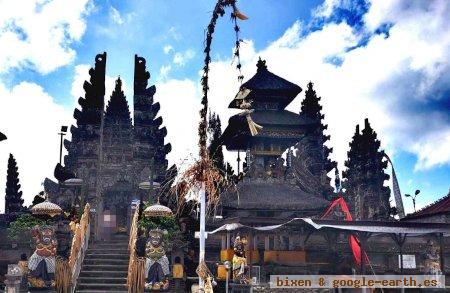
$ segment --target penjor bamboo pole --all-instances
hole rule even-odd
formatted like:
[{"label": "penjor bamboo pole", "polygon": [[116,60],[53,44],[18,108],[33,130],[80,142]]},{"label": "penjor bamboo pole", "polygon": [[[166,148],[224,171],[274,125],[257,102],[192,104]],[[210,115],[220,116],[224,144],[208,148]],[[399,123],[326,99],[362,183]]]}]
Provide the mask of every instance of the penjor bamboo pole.
[{"label": "penjor bamboo pole", "polygon": [[[205,204],[206,206],[205,193],[205,184],[206,183],[202,182],[201,187],[199,194],[200,200],[200,227],[199,244],[200,248],[199,251],[199,264],[201,265],[205,260],[205,225],[206,209]],[[200,276],[199,278],[199,289],[202,290],[204,289],[204,281]]]}]

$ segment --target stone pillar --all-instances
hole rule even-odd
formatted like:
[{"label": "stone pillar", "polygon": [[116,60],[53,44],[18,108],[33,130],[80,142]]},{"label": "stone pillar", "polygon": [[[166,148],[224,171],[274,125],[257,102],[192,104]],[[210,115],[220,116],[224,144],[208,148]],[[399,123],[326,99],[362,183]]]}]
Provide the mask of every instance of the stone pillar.
[{"label": "stone pillar", "polygon": [[266,241],[264,243],[265,247],[265,251],[269,251],[270,249],[270,239],[269,237],[271,236],[265,236],[264,240]]},{"label": "stone pillar", "polygon": [[20,269],[17,265],[8,265],[8,272],[5,276],[6,278],[4,282],[6,286],[5,288],[5,292],[8,293],[19,293],[20,291],[21,281],[22,277],[22,273]]}]

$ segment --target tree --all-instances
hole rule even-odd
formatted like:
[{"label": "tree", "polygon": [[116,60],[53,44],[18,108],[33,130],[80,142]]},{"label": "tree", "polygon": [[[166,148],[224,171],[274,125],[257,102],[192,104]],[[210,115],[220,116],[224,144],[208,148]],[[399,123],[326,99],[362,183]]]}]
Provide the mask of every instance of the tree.
[{"label": "tree", "polygon": [[348,200],[352,211],[356,219],[388,219],[391,211],[389,202],[390,192],[390,188],[384,185],[384,181],[390,178],[384,171],[387,167],[387,161],[383,161],[384,151],[380,150],[380,142],[377,138],[377,134],[370,126],[368,119],[365,119],[365,126],[361,133],[358,125],[350,145],[350,149],[348,153],[348,158],[345,164],[347,170],[343,172],[345,195]]},{"label": "tree", "polygon": [[310,122],[314,125],[311,131],[295,145],[295,149],[292,164],[297,180],[298,185],[306,192],[319,194],[326,198],[332,198],[333,189],[330,184],[330,178],[326,174],[336,167],[336,163],[330,160],[327,156],[332,152],[332,148],[328,148],[325,144],[331,137],[323,133],[327,129],[327,125],[323,124],[324,115],[321,113],[322,107],[320,103],[321,98],[317,96],[313,87],[313,83],[309,81],[307,90],[305,93],[305,98],[302,102],[300,116],[304,120]]},{"label": "tree", "polygon": [[17,213],[23,211],[24,207],[23,206],[24,201],[22,198],[22,191],[20,191],[21,186],[19,183],[19,176],[17,163],[13,155],[11,153],[8,160],[7,175],[6,189],[5,200],[5,213]]},{"label": "tree", "polygon": [[215,112],[209,115],[208,129],[210,140],[208,149],[210,156],[213,161],[216,168],[223,174],[225,174],[225,169],[224,158],[221,141],[222,130],[221,129],[221,122],[220,117]]}]

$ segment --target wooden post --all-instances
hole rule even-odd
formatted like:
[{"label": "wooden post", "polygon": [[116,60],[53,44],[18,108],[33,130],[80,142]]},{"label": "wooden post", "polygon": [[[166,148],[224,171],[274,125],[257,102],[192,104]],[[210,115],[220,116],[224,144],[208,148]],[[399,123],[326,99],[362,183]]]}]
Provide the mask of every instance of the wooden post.
[{"label": "wooden post", "polygon": [[252,273],[251,275],[252,270],[252,266],[253,250],[253,235],[250,231],[249,237],[249,241],[248,245],[249,249],[249,276],[251,280]]},{"label": "wooden post", "polygon": [[[199,264],[200,264],[205,261],[205,225],[206,209],[205,204],[206,206],[205,191],[205,184],[203,181],[199,192],[200,204],[200,220],[199,251]],[[199,288],[200,290],[204,290],[204,281],[203,279],[199,277]]]},{"label": "wooden post", "polygon": [[404,244],[406,241],[407,234],[405,233],[406,234],[399,233],[401,234],[391,234],[391,238],[395,241],[399,249],[400,260],[399,261],[400,269],[400,273],[403,274],[403,248]]},{"label": "wooden post", "polygon": [[440,265],[442,274],[445,276],[445,265],[444,248],[444,240],[443,233],[440,233],[438,237],[439,238],[440,254]]}]

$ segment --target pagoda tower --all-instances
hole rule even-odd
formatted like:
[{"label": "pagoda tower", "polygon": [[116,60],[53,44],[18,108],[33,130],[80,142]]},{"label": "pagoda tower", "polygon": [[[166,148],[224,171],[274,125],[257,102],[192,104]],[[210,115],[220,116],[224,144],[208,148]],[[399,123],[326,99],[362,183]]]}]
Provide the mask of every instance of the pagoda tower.
[{"label": "pagoda tower", "polygon": [[104,135],[103,144],[103,155],[102,162],[104,166],[103,169],[103,173],[105,176],[109,176],[107,166],[121,165],[124,171],[132,171],[131,165],[132,167],[133,155],[132,150],[129,146],[132,144],[133,134],[133,128],[128,105],[126,98],[122,89],[122,82],[120,76],[116,81],[115,88],[112,93],[111,98],[106,108],[103,135]]},{"label": "pagoda tower", "polygon": [[229,105],[229,108],[241,109],[245,111],[231,117],[222,137],[224,144],[229,151],[243,152],[251,157],[252,165],[260,171],[270,172],[278,158],[283,154],[286,149],[296,143],[304,132],[306,125],[298,114],[285,110],[286,106],[303,90],[298,86],[272,73],[267,69],[266,62],[259,58],[256,75],[242,85],[239,92]]},{"label": "pagoda tower", "polygon": [[245,153],[246,171],[241,182],[237,183],[236,190],[228,190],[223,196],[223,212],[226,217],[239,217],[243,214],[256,216],[266,214],[277,215],[282,218],[288,215],[307,216],[315,214],[324,209],[328,203],[321,194],[309,193],[299,187],[292,168],[292,151],[287,151],[287,162],[282,158],[283,153],[314,130],[315,122],[311,119],[289,111],[285,109],[302,90],[299,86],[284,79],[269,71],[265,61],[258,59],[256,74],[242,85],[238,93],[228,107],[242,109],[242,112],[231,117],[222,136],[223,143],[229,151],[236,151]]},{"label": "pagoda tower", "polygon": [[5,214],[19,213],[25,210],[23,206],[24,201],[22,197],[21,185],[19,182],[19,174],[18,170],[17,161],[11,153],[9,156],[7,168],[7,177],[5,193]]},{"label": "pagoda tower", "polygon": [[350,149],[348,152],[348,158],[344,165],[348,168],[343,173],[345,193],[351,211],[355,219],[361,220],[366,219],[385,220],[389,219],[390,211],[390,205],[389,201],[390,195],[390,187],[384,186],[384,182],[389,179],[389,175],[384,172],[387,167],[387,161],[383,161],[384,157],[384,151],[380,149],[380,142],[377,138],[377,134],[372,128],[368,120],[366,118],[364,128],[361,132],[358,124],[356,130],[350,145]]},{"label": "pagoda tower", "polygon": [[331,199],[333,195],[333,189],[330,184],[330,177],[326,174],[336,167],[336,163],[331,161],[328,157],[333,148],[329,148],[324,144],[330,139],[330,135],[325,135],[324,132],[328,126],[322,122],[324,117],[320,103],[321,97],[317,96],[316,92],[313,88],[313,83],[309,81],[308,87],[305,93],[305,98],[302,102],[301,107],[300,117],[313,123],[311,131],[294,146],[295,154],[292,159],[294,172],[296,173],[297,182],[301,188],[307,192],[321,194],[324,198]]}]

